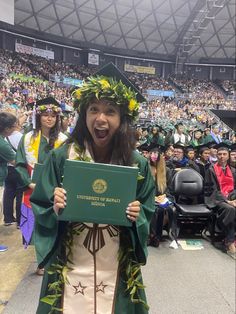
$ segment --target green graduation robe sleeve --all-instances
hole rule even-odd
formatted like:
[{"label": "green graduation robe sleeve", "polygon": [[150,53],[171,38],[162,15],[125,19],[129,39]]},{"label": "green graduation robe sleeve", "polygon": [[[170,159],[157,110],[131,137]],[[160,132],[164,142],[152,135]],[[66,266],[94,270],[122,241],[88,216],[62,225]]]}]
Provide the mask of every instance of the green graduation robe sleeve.
[{"label": "green graduation robe sleeve", "polygon": [[32,207],[35,217],[35,246],[38,263],[42,263],[47,256],[53,248],[55,242],[57,237],[58,221],[53,209],[53,205],[54,191],[55,187],[61,187],[63,172],[64,164],[66,157],[68,146],[64,145],[57,149],[52,151],[44,166],[42,171],[41,178],[37,184],[35,189],[31,197],[31,201]]},{"label": "green graduation robe sleeve", "polygon": [[[35,245],[38,262],[42,265],[50,265],[54,262],[56,253],[60,242],[60,236],[64,222],[58,222],[57,217],[53,210],[53,196],[55,187],[60,186],[63,178],[64,163],[67,157],[68,144],[66,144],[58,149],[52,151],[49,158],[44,167],[40,182],[39,181],[31,197],[32,206],[35,216]],[[134,163],[138,165],[142,179],[138,181],[137,191],[137,195],[136,199],[140,201],[141,205],[141,211],[137,223],[133,223],[133,226],[125,229],[130,236],[131,243],[134,253],[134,257],[137,263],[145,264],[147,256],[147,239],[149,232],[149,226],[152,215],[155,209],[154,204],[154,198],[155,190],[154,183],[147,160],[137,153],[134,153]],[[130,301],[130,295],[125,282],[120,275],[119,279],[116,297],[115,314],[123,313],[126,314],[144,314],[148,313],[146,308],[140,303],[134,303]],[[47,295],[48,291],[48,283],[52,280],[57,280],[53,277],[45,273],[41,293],[41,297]],[[40,302],[37,313],[43,314],[48,313],[50,308],[47,304]],[[142,290],[139,295],[142,300],[146,300],[144,290]]]}]

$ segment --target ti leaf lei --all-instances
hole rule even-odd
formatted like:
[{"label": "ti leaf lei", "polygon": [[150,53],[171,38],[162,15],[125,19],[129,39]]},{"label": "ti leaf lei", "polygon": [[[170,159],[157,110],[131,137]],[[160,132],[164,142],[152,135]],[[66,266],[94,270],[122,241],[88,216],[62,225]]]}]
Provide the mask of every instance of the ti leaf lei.
[{"label": "ti leaf lei", "polygon": [[64,310],[60,307],[61,303],[61,296],[62,298],[64,284],[69,284],[67,277],[67,272],[73,269],[66,264],[69,262],[73,264],[71,260],[72,256],[72,251],[74,236],[80,236],[81,231],[71,227],[68,223],[67,225],[65,235],[63,239],[62,245],[63,251],[68,251],[64,260],[58,256],[57,259],[57,264],[53,263],[47,271],[48,275],[56,276],[58,280],[48,284],[48,290],[49,294],[39,300],[42,302],[50,305],[52,310],[47,314],[55,314]]},{"label": "ti leaf lei", "polygon": [[[120,227],[121,233],[121,243],[118,254],[119,267],[121,272],[121,276],[126,285],[126,292],[129,292],[131,303],[141,303],[148,311],[149,307],[148,304],[140,296],[140,291],[146,289],[142,282],[141,269],[142,263],[138,263],[135,258],[135,254],[131,244],[130,237],[128,236],[127,229]],[[74,229],[68,223],[62,245],[64,251],[67,251],[66,257],[64,261],[58,257],[57,258],[58,263],[51,265],[47,272],[50,275],[57,275],[58,280],[48,284],[48,290],[49,294],[41,299],[41,301],[50,305],[52,310],[47,314],[55,314],[64,310],[60,306],[61,302],[60,302],[63,292],[64,285],[69,283],[67,276],[68,271],[73,269],[67,265],[68,262],[72,264],[72,251],[74,240],[74,236],[79,236],[82,231]],[[77,160],[86,161],[91,162],[91,158],[87,156],[82,148],[75,144],[75,150],[78,155]],[[144,177],[139,174],[137,180],[142,180]],[[137,164],[133,165],[137,167]]]}]

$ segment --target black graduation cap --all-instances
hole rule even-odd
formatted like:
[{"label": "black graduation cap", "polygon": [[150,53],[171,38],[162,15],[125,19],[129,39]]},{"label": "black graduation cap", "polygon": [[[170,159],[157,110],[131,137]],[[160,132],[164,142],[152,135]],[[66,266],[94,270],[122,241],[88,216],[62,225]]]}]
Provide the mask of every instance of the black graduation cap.
[{"label": "black graduation cap", "polygon": [[37,106],[46,105],[54,105],[60,107],[60,104],[59,103],[55,98],[51,97],[46,97],[48,98],[41,99],[37,101],[36,102],[36,108]]},{"label": "black graduation cap", "polygon": [[216,147],[216,142],[214,141],[210,141],[212,142],[208,142],[206,145],[210,148],[216,148],[215,145]]},{"label": "black graduation cap", "polygon": [[191,145],[186,146],[184,148],[186,153],[190,151],[195,151],[195,148]]},{"label": "black graduation cap", "polygon": [[137,147],[138,150],[141,151],[149,151],[149,144],[148,146],[147,142],[144,143]]},{"label": "black graduation cap", "polygon": [[158,132],[163,132],[164,131],[163,127],[157,124],[153,126],[155,127],[160,131]]},{"label": "black graduation cap", "polygon": [[172,146],[175,148],[179,148],[183,150],[184,152],[185,148],[185,147],[183,143],[179,142],[176,143]]},{"label": "black graduation cap", "polygon": [[221,150],[225,150],[229,151],[230,147],[227,143],[222,142],[217,144],[216,143],[215,147],[217,150],[217,151]]},{"label": "black graduation cap", "polygon": [[177,130],[178,126],[183,126],[183,123],[181,122],[177,122],[179,123],[176,123],[174,127],[175,127]]},{"label": "black graduation cap", "polygon": [[198,154],[202,154],[205,150],[209,150],[209,148],[208,144],[202,144],[198,146],[197,145],[197,150]]},{"label": "black graduation cap", "polygon": [[197,128],[193,130],[194,133],[199,132],[201,132],[202,134],[203,130],[199,128]]},{"label": "black graduation cap", "polygon": [[160,152],[160,153],[164,152],[165,148],[164,146],[154,143],[150,143],[148,149],[149,152],[156,150]]},{"label": "black graduation cap", "polygon": [[236,152],[236,143],[235,143],[231,145],[230,146],[230,152]]},{"label": "black graduation cap", "polygon": [[111,77],[117,80],[118,81],[120,81],[129,88],[130,87],[136,94],[137,101],[141,103],[144,102],[146,102],[146,100],[142,94],[140,92],[121,71],[111,62],[110,62],[94,74],[97,75],[102,75],[107,77]]}]

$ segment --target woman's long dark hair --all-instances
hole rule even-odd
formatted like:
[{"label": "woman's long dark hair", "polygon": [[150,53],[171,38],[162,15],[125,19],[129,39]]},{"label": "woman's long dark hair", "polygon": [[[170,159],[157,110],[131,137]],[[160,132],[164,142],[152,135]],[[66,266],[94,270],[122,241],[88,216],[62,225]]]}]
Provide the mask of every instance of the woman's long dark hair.
[{"label": "woman's long dark hair", "polygon": [[167,186],[166,173],[166,163],[163,154],[157,149],[155,150],[153,150],[153,152],[157,151],[159,155],[156,163],[152,162],[152,160],[148,161],[150,162],[150,166],[154,167],[156,171],[155,177],[155,181],[157,189],[161,194],[164,194],[166,190]]},{"label": "woman's long dark hair", "polygon": [[[55,141],[57,140],[60,132],[60,122],[59,115],[56,116],[56,121],[55,125],[51,128],[49,134],[49,138],[48,149],[50,150],[54,148]],[[36,137],[38,134],[41,128],[41,115],[36,115],[36,128],[33,132],[33,136]]]},{"label": "woman's long dark hair", "polygon": [[[133,162],[133,152],[135,148],[136,139],[135,138],[135,130],[131,126],[131,122],[129,117],[123,112],[121,107],[120,112],[121,120],[119,129],[116,132],[114,136],[112,146],[113,146],[111,159],[111,163],[119,165],[131,166]],[[88,106],[85,106],[85,108],[82,107],[75,127],[70,137],[67,142],[70,143],[75,142],[79,144],[79,146],[85,149],[84,142],[85,141],[92,143],[93,141],[86,124],[86,113]]]}]

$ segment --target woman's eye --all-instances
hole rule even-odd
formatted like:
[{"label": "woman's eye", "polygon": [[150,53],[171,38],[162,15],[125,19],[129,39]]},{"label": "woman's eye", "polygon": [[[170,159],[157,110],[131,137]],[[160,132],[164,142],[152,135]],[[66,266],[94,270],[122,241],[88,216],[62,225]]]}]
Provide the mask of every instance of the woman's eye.
[{"label": "woman's eye", "polygon": [[97,112],[97,108],[95,107],[90,107],[89,110],[91,112]]},{"label": "woman's eye", "polygon": [[108,109],[107,112],[108,115],[112,115],[116,113],[117,112],[113,109]]}]

